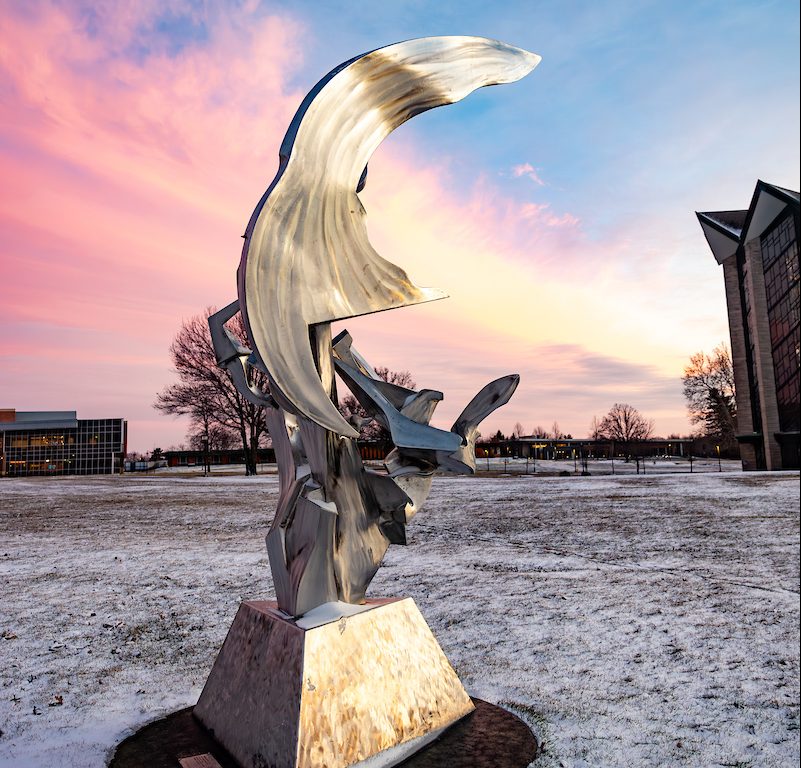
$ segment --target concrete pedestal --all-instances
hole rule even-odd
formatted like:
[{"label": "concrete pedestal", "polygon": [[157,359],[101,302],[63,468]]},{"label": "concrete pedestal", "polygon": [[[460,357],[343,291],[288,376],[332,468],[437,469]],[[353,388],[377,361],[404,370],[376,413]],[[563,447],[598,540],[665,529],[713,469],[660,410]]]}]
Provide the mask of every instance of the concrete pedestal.
[{"label": "concrete pedestal", "polygon": [[475,708],[412,599],[370,601],[363,612],[306,629],[277,610],[275,603],[261,600],[242,603],[194,711],[195,716],[244,768],[346,768],[369,760],[369,768],[395,765],[437,737],[442,731]]}]

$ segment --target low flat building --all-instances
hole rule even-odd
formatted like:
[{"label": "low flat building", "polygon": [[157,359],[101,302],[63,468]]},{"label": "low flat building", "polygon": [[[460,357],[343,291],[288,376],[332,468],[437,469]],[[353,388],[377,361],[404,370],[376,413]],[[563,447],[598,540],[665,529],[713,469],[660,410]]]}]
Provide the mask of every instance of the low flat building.
[{"label": "low flat building", "polygon": [[[559,460],[579,458],[598,458],[676,456],[680,457],[698,455],[694,438],[658,438],[622,443],[600,438],[541,438],[533,436],[523,436],[502,441],[479,442],[476,447],[476,457],[480,458],[489,456]],[[720,451],[715,451],[714,456],[718,455]]]},{"label": "low flat building", "polygon": [[[162,455],[167,465],[172,468],[181,467],[241,465],[245,465],[245,451],[240,448],[237,449],[209,449],[208,451],[184,449],[163,451]],[[273,448],[257,448],[256,464],[275,463],[275,454]]]},{"label": "low flat building", "polygon": [[743,470],[799,469],[799,427],[801,420],[801,324],[799,320],[799,193],[759,181],[747,210],[700,212],[696,214],[716,261],[722,266],[726,293],[737,406],[737,438],[740,443]]},{"label": "low flat building", "polygon": [[84,475],[113,473],[121,470],[127,442],[127,422],[122,418],[78,420],[76,411],[17,411],[13,409],[0,409],[0,476]]}]

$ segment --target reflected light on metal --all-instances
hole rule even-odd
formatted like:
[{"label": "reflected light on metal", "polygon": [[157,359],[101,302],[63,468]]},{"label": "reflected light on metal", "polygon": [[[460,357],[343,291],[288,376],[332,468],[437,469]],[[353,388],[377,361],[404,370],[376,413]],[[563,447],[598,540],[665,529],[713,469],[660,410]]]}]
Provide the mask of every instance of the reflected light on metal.
[{"label": "reflected light on metal", "polygon": [[[434,472],[473,474],[479,422],[510,399],[519,382],[517,374],[495,380],[479,391],[448,432],[428,423],[443,394],[435,390],[411,390],[385,382],[355,349],[347,331],[331,339],[331,321],[442,298],[442,292],[416,286],[401,268],[383,259],[370,245],[358,192],[365,183],[369,157],[391,131],[419,112],[458,101],[479,87],[519,80],[537,65],[541,57],[501,42],[475,37],[432,37],[387,46],[345,62],[322,79],[305,98],[290,125],[281,147],[279,171],[250,218],[238,274],[239,299],[208,318],[218,364],[227,369],[243,398],[264,407],[279,469],[280,496],[267,544],[279,608],[294,617],[330,601],[361,603],[390,543],[406,543],[406,525],[426,501]],[[394,448],[386,460],[387,473],[378,473],[363,466],[356,440],[358,432],[338,411],[335,373],[343,379],[369,416],[389,431]],[[240,310],[247,324],[250,346],[233,336],[224,324]],[[268,374],[269,393],[252,386],[250,372],[255,368]]]}]

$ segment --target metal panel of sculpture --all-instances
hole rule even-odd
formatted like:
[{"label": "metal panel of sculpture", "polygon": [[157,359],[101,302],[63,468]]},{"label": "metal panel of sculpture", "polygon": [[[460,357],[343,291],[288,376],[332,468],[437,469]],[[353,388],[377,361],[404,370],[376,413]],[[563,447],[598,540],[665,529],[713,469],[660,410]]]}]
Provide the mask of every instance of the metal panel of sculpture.
[{"label": "metal panel of sculpture", "polygon": [[458,101],[480,86],[516,81],[534,68],[540,57],[500,42],[472,37],[439,37],[414,40],[382,48],[340,65],[315,86],[300,107],[281,146],[279,171],[257,206],[248,225],[238,277],[239,300],[256,356],[269,373],[273,394],[279,389],[292,409],[332,432],[356,438],[356,431],[343,420],[320,378],[307,337],[309,326],[445,297],[441,292],[416,286],[401,268],[383,259],[371,246],[367,236],[365,213],[357,194],[370,156],[391,131],[422,111]]},{"label": "metal panel of sculpture", "polygon": [[[442,292],[416,286],[401,268],[385,260],[370,245],[358,192],[365,184],[368,160],[383,139],[406,120],[426,110],[458,101],[480,86],[518,81],[538,64],[541,57],[500,42],[474,37],[433,37],[399,43],[359,56],[337,67],[311,90],[295,116],[281,147],[278,173],[258,204],[247,227],[238,278],[238,299],[209,319],[218,364],[226,368],[244,397],[265,407],[279,471],[280,496],[267,544],[278,607],[288,617],[300,617],[328,603],[361,604],[390,543],[406,543],[406,526],[425,501],[435,472],[473,474],[478,423],[511,398],[520,378],[515,374],[489,383],[472,399],[449,431],[430,426],[430,419],[443,394],[434,390],[411,390],[384,382],[354,347],[347,331],[332,340],[331,321],[443,298]],[[337,408],[336,374],[342,379],[369,415],[389,431],[394,448],[386,459],[386,474],[364,467],[357,444],[358,424],[347,423]],[[232,335],[224,325],[239,310],[245,319],[249,346]],[[269,393],[251,386],[248,373],[254,367],[268,375]],[[196,711],[209,712],[215,709],[205,689]],[[466,712],[461,705],[444,724]]]},{"label": "metal panel of sculpture", "polygon": [[[279,170],[249,221],[238,278],[239,299],[210,319],[218,362],[228,368],[243,395],[270,408],[270,425],[281,474],[281,502],[267,542],[280,608],[295,616],[332,599],[360,601],[390,541],[405,541],[403,526],[419,507],[433,471],[474,472],[474,446],[478,422],[510,398],[518,378],[501,379],[482,390],[448,433],[428,425],[441,393],[401,391],[383,382],[353,349],[347,334],[330,343],[330,321],[442,298],[444,293],[415,286],[403,270],[375,253],[366,235],[365,212],[356,193],[365,183],[367,162],[383,138],[409,118],[425,110],[458,101],[480,86],[515,81],[530,72],[541,58],[500,42],[474,37],[443,37],[414,40],[385,47],[343,63],[319,82],[302,103],[281,146]],[[338,412],[333,370],[340,375],[365,409],[390,431],[395,448],[389,464],[392,481],[364,470],[353,442],[359,432]],[[240,308],[244,316],[253,351],[232,337],[223,325]],[[256,365],[269,375],[270,393],[257,392],[248,384],[247,369]],[[332,592],[332,568],[337,591]]]}]

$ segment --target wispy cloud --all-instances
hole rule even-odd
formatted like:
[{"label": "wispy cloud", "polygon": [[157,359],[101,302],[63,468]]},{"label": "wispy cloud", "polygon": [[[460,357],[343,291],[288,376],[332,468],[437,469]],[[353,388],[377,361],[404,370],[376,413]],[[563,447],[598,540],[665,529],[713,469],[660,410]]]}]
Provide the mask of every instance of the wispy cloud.
[{"label": "wispy cloud", "polygon": [[553,214],[550,203],[525,203],[520,208],[520,213],[523,218],[527,219],[551,228],[572,227],[576,227],[580,224],[579,218],[567,212],[560,215]]},{"label": "wispy cloud", "polygon": [[522,164],[514,165],[512,168],[512,173],[513,177],[518,178],[525,176],[540,186],[546,186],[546,182],[540,177],[538,171],[529,163],[524,163]]}]

